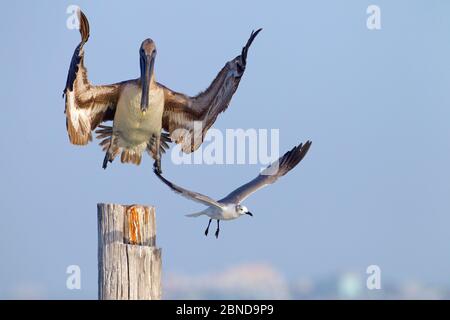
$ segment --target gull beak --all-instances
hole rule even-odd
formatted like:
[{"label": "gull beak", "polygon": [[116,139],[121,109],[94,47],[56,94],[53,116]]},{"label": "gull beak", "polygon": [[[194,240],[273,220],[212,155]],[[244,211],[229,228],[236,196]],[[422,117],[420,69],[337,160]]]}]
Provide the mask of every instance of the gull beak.
[{"label": "gull beak", "polygon": [[253,217],[253,214],[250,212],[246,212],[246,214]]},{"label": "gull beak", "polygon": [[154,50],[151,55],[142,54],[140,60],[141,76],[140,80],[141,80],[142,91],[141,100],[141,109],[144,113],[148,109],[149,105],[149,98],[150,84],[153,73],[154,64],[156,53]]}]

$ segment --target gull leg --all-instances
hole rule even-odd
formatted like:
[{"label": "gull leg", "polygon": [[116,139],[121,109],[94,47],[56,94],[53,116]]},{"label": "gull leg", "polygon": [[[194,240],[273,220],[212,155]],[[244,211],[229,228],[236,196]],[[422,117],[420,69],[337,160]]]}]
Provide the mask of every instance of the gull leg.
[{"label": "gull leg", "polygon": [[204,233],[205,233],[205,236],[207,236],[209,231],[209,229],[212,219],[209,219],[209,222],[207,227]]},{"label": "gull leg", "polygon": [[216,238],[218,238],[220,230],[220,224],[219,226],[220,220],[217,220],[217,228],[215,234]]}]

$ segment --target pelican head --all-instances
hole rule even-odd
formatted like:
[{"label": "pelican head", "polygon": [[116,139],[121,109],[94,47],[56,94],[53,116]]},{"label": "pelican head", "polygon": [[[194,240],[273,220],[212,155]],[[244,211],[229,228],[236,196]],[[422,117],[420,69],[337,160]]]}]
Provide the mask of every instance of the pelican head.
[{"label": "pelican head", "polygon": [[141,103],[141,109],[144,113],[148,109],[149,103],[149,96],[150,86],[153,76],[154,63],[156,55],[156,47],[154,41],[150,39],[147,39],[142,42],[139,53],[140,53],[140,67],[141,75],[140,77],[142,90]]},{"label": "pelican head", "polygon": [[239,205],[236,205],[236,212],[241,215],[247,214],[248,215],[253,216],[253,214],[249,211],[247,207]]}]

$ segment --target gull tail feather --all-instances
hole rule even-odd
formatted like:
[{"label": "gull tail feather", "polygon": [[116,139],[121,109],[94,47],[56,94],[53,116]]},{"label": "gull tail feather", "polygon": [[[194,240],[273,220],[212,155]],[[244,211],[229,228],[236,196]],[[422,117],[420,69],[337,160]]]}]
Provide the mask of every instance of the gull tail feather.
[{"label": "gull tail feather", "polygon": [[204,214],[203,210],[202,212],[192,213],[194,214],[188,214],[184,216],[188,217],[198,217]]}]

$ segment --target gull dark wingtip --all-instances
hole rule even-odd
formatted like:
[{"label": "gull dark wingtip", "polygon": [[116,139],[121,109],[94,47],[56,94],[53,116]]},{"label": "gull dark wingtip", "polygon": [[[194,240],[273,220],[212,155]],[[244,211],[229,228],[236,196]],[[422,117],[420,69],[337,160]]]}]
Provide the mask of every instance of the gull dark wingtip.
[{"label": "gull dark wingtip", "polygon": [[182,193],[181,191],[177,189],[173,183],[163,177],[156,167],[154,167],[153,170],[154,174],[164,183],[168,186],[174,191],[177,193]]},{"label": "gull dark wingtip", "polygon": [[159,171],[158,172],[157,168],[154,167],[153,170],[154,174],[160,178],[160,179],[163,178]]},{"label": "gull dark wingtip", "polygon": [[283,176],[291,170],[301,162],[308,152],[312,142],[308,140],[308,141],[304,143],[300,143],[300,144],[294,147],[283,155],[278,161],[279,168],[278,171],[278,176]]},{"label": "gull dark wingtip", "polygon": [[312,143],[312,142],[308,140],[306,143],[302,143],[296,147],[295,154],[295,164],[294,166],[298,164],[306,155],[307,154]]}]

